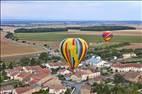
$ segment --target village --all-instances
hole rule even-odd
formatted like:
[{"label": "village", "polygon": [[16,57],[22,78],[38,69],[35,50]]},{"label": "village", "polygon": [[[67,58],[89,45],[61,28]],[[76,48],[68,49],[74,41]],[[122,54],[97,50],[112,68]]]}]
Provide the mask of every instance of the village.
[{"label": "village", "polygon": [[[113,56],[113,59],[109,61],[110,60],[104,60],[99,56],[93,55],[89,56],[86,60],[82,61],[77,69],[75,69],[73,73],[71,72],[68,66],[62,58],[58,49],[54,49],[50,48],[48,51],[48,54],[46,53],[42,53],[39,57],[43,56],[42,57],[40,62],[43,62],[41,63],[33,63],[30,65],[27,63],[32,61],[27,61],[23,59],[21,62],[25,63],[25,65],[20,65],[13,67],[12,66],[4,69],[5,75],[6,75],[6,79],[2,81],[3,86],[2,84],[1,91],[0,89],[1,94],[40,94],[37,92],[41,92],[44,94],[43,92],[46,92],[45,94],[92,94],[96,93],[92,89],[92,85],[95,83],[100,84],[105,83],[107,82],[104,81],[109,80],[113,81],[115,78],[115,76],[120,76],[126,80],[132,83],[137,83],[142,84],[142,64],[140,63],[124,63],[120,62],[138,56],[134,53],[126,53],[122,55],[121,59],[116,56]],[[1,71],[5,65],[1,65]],[[141,88],[137,91],[142,92]],[[113,82],[108,82],[111,83],[113,86]],[[35,61],[32,62],[36,62],[36,59]],[[49,60],[46,59],[48,58]]]}]

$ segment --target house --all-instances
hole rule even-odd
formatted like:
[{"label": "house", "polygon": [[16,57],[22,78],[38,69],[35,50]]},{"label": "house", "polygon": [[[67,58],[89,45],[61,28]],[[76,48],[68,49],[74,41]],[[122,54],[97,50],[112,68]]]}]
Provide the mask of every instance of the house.
[{"label": "house", "polygon": [[21,87],[15,88],[14,93],[12,94],[33,94],[31,93],[36,92],[40,90],[40,88],[32,88],[31,86],[27,86],[25,87]]},{"label": "house", "polygon": [[51,76],[51,71],[50,70],[46,68],[42,68],[39,66],[24,66],[26,67],[21,67],[19,71],[19,68],[15,67],[14,69],[6,70],[7,74],[7,76],[11,78],[12,79],[14,79],[22,81],[27,84],[31,84],[29,85],[35,84],[39,84],[39,85],[43,83],[45,80],[49,79],[50,74]]},{"label": "house", "polygon": [[96,77],[89,81],[91,85],[95,82],[99,84],[104,82],[104,77],[100,75],[101,76]]},{"label": "house", "polygon": [[122,55],[124,59],[131,58],[132,57],[136,57],[136,54],[134,53],[127,53]]},{"label": "house", "polygon": [[71,75],[71,79],[78,82],[83,81],[88,79],[92,79],[101,75],[100,72],[92,72],[91,70],[85,69],[78,69],[73,73],[75,74]]},{"label": "house", "polygon": [[7,85],[3,86],[0,86],[0,94],[13,94],[14,88],[12,85]]},{"label": "house", "polygon": [[62,75],[70,74],[71,72],[69,70],[65,69],[61,69],[56,73]]},{"label": "house", "polygon": [[42,88],[45,89],[49,89],[49,93],[52,94],[64,94],[65,90],[66,92],[66,87],[63,86],[60,80],[56,77],[53,77],[51,78],[44,83],[42,84]]},{"label": "house", "polygon": [[69,67],[64,63],[62,62],[53,62],[51,63],[47,63],[43,66],[45,66],[50,69],[65,68]]},{"label": "house", "polygon": [[126,72],[122,74],[121,74],[126,80],[137,83],[142,83],[142,72]]},{"label": "house", "polygon": [[91,92],[91,86],[87,84],[83,84],[85,85],[82,85],[80,90],[81,92],[81,94],[90,94]]},{"label": "house", "polygon": [[31,73],[22,72],[20,73],[14,78],[20,81],[24,81],[23,80],[30,77],[31,75]]},{"label": "house", "polygon": [[118,63],[120,64],[113,64],[111,67],[112,71],[115,72],[127,72],[131,71],[138,72],[142,72],[142,64],[133,64],[135,63],[122,64]]},{"label": "house", "polygon": [[10,77],[10,79],[15,79],[19,73],[23,71],[23,67],[19,66],[17,67],[16,67],[13,69],[8,69],[4,71],[6,72],[8,77]]},{"label": "house", "polygon": [[91,65],[89,66],[102,67],[110,67],[111,64],[106,61],[102,60],[100,56],[92,56],[91,58],[85,61],[85,63]]}]

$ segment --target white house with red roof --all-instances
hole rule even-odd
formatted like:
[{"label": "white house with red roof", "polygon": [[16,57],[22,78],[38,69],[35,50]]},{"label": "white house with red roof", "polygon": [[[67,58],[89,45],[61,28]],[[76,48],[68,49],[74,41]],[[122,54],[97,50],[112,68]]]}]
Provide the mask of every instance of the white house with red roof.
[{"label": "white house with red roof", "polygon": [[25,87],[21,87],[15,88],[14,93],[12,94],[33,94],[31,93],[36,92],[40,90],[42,88],[32,88],[31,86],[27,86]]},{"label": "white house with red roof", "polygon": [[114,72],[127,72],[131,71],[138,72],[142,72],[142,64],[129,63],[127,64],[113,64],[111,67],[111,68],[113,71]]},{"label": "white house with red roof", "polygon": [[50,70],[46,68],[42,68],[39,66],[27,66],[23,67],[20,67],[22,68],[16,67],[13,69],[6,70],[7,74],[7,76],[11,78],[12,79],[14,79],[22,81],[26,83],[35,84],[40,84],[44,82],[44,81],[48,79],[48,77],[51,73],[51,71]]},{"label": "white house with red roof", "polygon": [[45,66],[50,69],[65,68],[68,66],[64,63],[62,62],[50,62],[52,63],[47,63],[43,66]]},{"label": "white house with red roof", "polygon": [[45,89],[49,89],[49,93],[52,94],[64,94],[65,90],[66,92],[66,87],[63,86],[60,80],[56,77],[53,77],[51,78],[42,84],[42,88]]},{"label": "white house with red roof", "polygon": [[136,57],[136,54],[134,53],[126,53],[122,55],[124,59],[131,58],[132,57]]},{"label": "white house with red roof", "polygon": [[101,75],[101,73],[99,72],[92,72],[91,70],[87,69],[77,69],[73,74],[72,76],[71,74],[71,79],[78,82],[83,81],[88,79],[92,79]]},{"label": "white house with red roof", "polygon": [[134,72],[130,71],[132,72],[125,72],[120,74],[126,79],[126,80],[137,83],[142,83],[142,72]]},{"label": "white house with red roof", "polygon": [[14,88],[12,85],[7,85],[3,86],[0,86],[0,94],[13,94]]},{"label": "white house with red roof", "polygon": [[65,69],[61,69],[56,73],[62,75],[70,74],[71,72],[69,70]]}]

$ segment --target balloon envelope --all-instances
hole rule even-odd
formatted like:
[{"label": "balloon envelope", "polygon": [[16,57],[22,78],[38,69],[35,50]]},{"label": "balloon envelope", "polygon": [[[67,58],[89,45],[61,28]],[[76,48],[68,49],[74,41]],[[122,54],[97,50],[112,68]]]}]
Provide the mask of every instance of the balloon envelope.
[{"label": "balloon envelope", "polygon": [[104,31],[106,32],[103,32],[102,38],[103,36],[104,41],[106,41],[106,42],[111,40],[113,36],[112,33],[113,32],[108,31]]},{"label": "balloon envelope", "polygon": [[60,50],[62,55],[66,61],[69,66],[72,70],[78,67],[78,66],[84,58],[86,54],[88,49],[88,45],[86,41],[80,38],[66,38],[68,39],[64,39],[60,44]]}]

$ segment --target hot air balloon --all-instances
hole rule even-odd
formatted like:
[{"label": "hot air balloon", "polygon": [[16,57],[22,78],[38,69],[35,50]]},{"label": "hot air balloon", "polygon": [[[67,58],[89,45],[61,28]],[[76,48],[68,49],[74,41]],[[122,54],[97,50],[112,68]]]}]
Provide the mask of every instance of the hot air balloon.
[{"label": "hot air balloon", "polygon": [[60,50],[63,57],[66,61],[69,66],[69,68],[71,69],[72,73],[74,69],[78,67],[78,66],[84,58],[86,54],[88,49],[88,45],[86,41],[80,38],[66,38],[68,39],[64,39],[60,44]]},{"label": "hot air balloon", "polygon": [[113,36],[112,33],[113,32],[107,31],[103,32],[103,35],[102,36],[105,42],[107,42],[111,40]]}]

